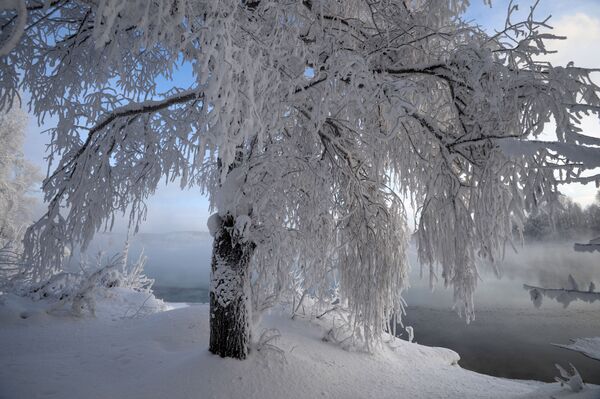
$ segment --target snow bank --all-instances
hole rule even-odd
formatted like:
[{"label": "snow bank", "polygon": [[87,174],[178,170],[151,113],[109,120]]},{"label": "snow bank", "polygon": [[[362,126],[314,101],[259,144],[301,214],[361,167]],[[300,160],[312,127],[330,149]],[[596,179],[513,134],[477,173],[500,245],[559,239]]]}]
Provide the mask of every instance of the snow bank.
[{"label": "snow bank", "polygon": [[[98,289],[90,293],[95,307],[95,313],[94,317],[97,321],[108,320],[118,320],[124,318],[134,318],[171,309],[172,306],[165,304],[162,300],[158,299],[149,291],[137,291],[131,288],[119,287],[115,287],[108,289]],[[9,294],[0,295],[0,325],[13,324],[21,320],[29,320],[23,327],[35,328],[35,323],[44,320],[48,322],[59,322],[63,319],[71,318],[76,319],[72,311],[70,302],[66,301],[42,300],[35,301],[30,298]],[[88,319],[91,315],[83,315],[82,319]]]},{"label": "snow bank", "polygon": [[427,347],[399,340],[388,342],[375,354],[345,351],[322,339],[331,327],[332,320],[311,321],[297,317],[293,320],[278,310],[263,316],[262,328],[278,329],[281,337],[258,350],[254,349],[247,360],[241,361],[214,356],[207,351],[209,332],[207,305],[196,305],[139,317],[104,317],[120,307],[119,301],[131,300],[127,295],[116,294],[114,307],[103,301],[96,318],[76,318],[63,314],[44,313],[34,317],[5,317],[28,306],[11,298],[2,297],[0,337],[0,398],[121,398],[134,399],[223,398],[266,399],[297,398],[509,398],[532,397],[563,392],[557,384],[516,381],[486,376],[462,369],[457,365],[458,355],[448,349]]},{"label": "snow bank", "polygon": [[583,354],[593,359],[600,360],[600,337],[590,337],[588,338],[580,338],[572,339],[570,344],[565,345],[557,344],[553,344],[556,346],[575,351]]}]

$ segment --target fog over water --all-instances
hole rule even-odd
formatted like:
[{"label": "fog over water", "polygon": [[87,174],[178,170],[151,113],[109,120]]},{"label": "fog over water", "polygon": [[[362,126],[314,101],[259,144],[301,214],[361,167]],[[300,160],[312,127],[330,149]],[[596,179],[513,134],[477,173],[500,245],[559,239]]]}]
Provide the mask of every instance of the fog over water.
[{"label": "fog over water", "polygon": [[[503,261],[498,264],[502,276],[498,278],[490,265],[480,264],[480,279],[475,296],[476,319],[468,325],[452,310],[453,293],[451,288],[444,289],[442,282],[431,292],[427,272],[423,280],[419,278],[420,271],[414,246],[409,251],[411,287],[403,294],[408,305],[404,323],[414,328],[416,342],[426,345],[448,347],[458,352],[461,357],[460,365],[465,368],[502,377],[551,381],[556,374],[555,362],[567,367],[570,362],[579,370],[586,382],[600,384],[600,362],[594,361],[578,353],[552,346],[551,343],[568,343],[570,338],[600,335],[600,302],[586,303],[579,301],[573,302],[566,308],[557,302],[544,297],[541,308],[535,308],[531,302],[529,292],[523,288],[523,284],[556,288],[567,287],[569,273],[584,288],[592,281],[600,288],[600,253],[574,253],[572,242],[532,243],[518,249],[518,254],[509,249]],[[212,240],[207,232],[175,232],[163,234],[139,234],[131,240],[130,257],[136,257],[142,249],[147,257],[146,274],[155,279],[154,290],[157,296],[171,302],[207,302]],[[121,251],[126,236],[115,234],[100,234],[90,246],[89,255],[101,249],[108,253]],[[589,236],[578,241],[586,242]]]},{"label": "fog over water", "polygon": [[[588,287],[590,282],[600,283],[600,253],[574,252],[572,240],[565,242],[533,242],[517,248],[517,252],[507,248],[504,259],[496,262],[501,276],[496,275],[492,265],[482,262],[479,266],[480,279],[475,295],[475,309],[500,308],[532,308],[529,293],[523,289],[523,284],[553,288],[568,287],[568,278],[571,274],[581,287]],[[411,288],[407,290],[405,297],[409,305],[447,308],[453,301],[453,293],[451,289],[444,289],[441,278],[432,292],[429,286],[428,273],[425,269],[423,279],[419,278],[420,270],[415,247],[411,246],[409,253],[409,259],[412,266],[410,277]],[[600,303],[590,304],[579,302],[573,302],[568,309],[593,310],[600,311]],[[544,299],[542,309],[563,309],[561,304]],[[587,242],[589,237],[578,240],[578,242]]]},{"label": "fog over water", "polygon": [[[212,246],[212,238],[208,232],[189,231],[166,233],[143,233],[133,236],[130,241],[130,260],[137,259],[141,252],[147,257],[145,272],[148,276],[155,279],[155,287],[189,288],[208,287]],[[92,258],[100,251],[110,255],[121,252],[127,235],[110,233],[111,234],[98,234],[94,239],[86,252],[87,258]],[[71,267],[75,267],[77,256],[71,262]],[[185,302],[189,300],[181,300]]]},{"label": "fog over water", "polygon": [[[518,249],[518,253],[508,249],[504,260],[498,264],[502,278],[497,277],[490,265],[483,264],[479,266],[481,277],[475,296],[476,315],[474,320],[468,325],[451,310],[453,299],[452,289],[444,289],[442,284],[431,293],[428,278],[419,279],[419,270],[414,247],[409,254],[412,265],[416,265],[411,272],[411,287],[405,294],[408,306],[404,323],[414,328],[416,342],[426,345],[448,347],[458,352],[461,357],[460,365],[465,368],[484,373],[503,377],[552,381],[557,374],[556,363],[566,366],[571,363],[579,370],[585,381],[600,384],[600,363],[577,353],[553,346],[552,343],[568,343],[571,338],[600,335],[600,302],[589,303],[575,301],[565,308],[562,304],[545,297],[539,309],[534,307],[528,291],[523,288],[523,284],[553,288],[568,287],[569,273],[583,287],[588,287],[591,280],[600,284],[600,253],[578,253],[573,250],[573,241],[562,242],[532,243]],[[587,242],[589,238],[581,238],[580,242]]]}]

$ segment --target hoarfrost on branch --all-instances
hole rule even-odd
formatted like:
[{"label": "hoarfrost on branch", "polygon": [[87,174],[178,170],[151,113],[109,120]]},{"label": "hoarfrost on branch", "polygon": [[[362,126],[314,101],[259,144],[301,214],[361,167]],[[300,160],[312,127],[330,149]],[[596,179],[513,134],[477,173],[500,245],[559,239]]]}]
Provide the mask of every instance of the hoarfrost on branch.
[{"label": "hoarfrost on branch", "polygon": [[[350,0],[256,1],[157,0],[27,1],[27,27],[21,32],[17,18],[9,13],[0,14],[0,40],[10,52],[0,58],[0,108],[12,105],[21,89],[31,93],[30,109],[42,121],[50,115],[59,121],[51,131],[50,158],[54,168],[44,182],[48,212],[26,232],[27,255],[39,280],[59,269],[63,248],[79,241],[85,246],[99,229],[111,227],[116,213],[127,213],[135,229],[146,215],[145,201],[163,179],[207,192],[219,215],[231,214],[246,239],[257,245],[251,260],[254,308],[262,309],[288,291],[324,298],[334,295],[351,313],[350,326],[367,343],[379,338],[393,315],[403,312],[402,290],[407,284],[407,237],[405,197],[416,211],[418,254],[433,283],[439,278],[454,289],[456,305],[470,320],[474,313],[473,295],[478,277],[476,258],[498,259],[507,244],[519,239],[525,214],[542,203],[555,201],[556,185],[563,181],[598,181],[598,176],[583,173],[598,164],[599,140],[583,135],[579,126],[582,116],[600,112],[599,87],[589,78],[592,71],[571,65],[557,66],[537,60],[555,36],[544,32],[549,21],[535,18],[533,9],[525,21],[514,21],[511,7],[504,29],[492,36],[459,18],[469,3],[465,0],[379,1]],[[549,121],[556,121],[555,141],[546,144],[537,139]],[[192,78],[183,82],[173,78],[178,66],[190,67]],[[21,38],[12,49],[13,33]],[[514,151],[517,142],[527,151]]]}]

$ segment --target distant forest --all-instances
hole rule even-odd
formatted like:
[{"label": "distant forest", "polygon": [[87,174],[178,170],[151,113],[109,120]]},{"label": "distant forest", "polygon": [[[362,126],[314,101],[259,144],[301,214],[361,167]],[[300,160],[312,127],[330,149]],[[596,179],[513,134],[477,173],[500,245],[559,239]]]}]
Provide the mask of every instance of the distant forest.
[{"label": "distant forest", "polygon": [[524,235],[527,240],[570,239],[588,236],[592,238],[600,236],[600,189],[596,195],[594,203],[584,208],[579,205],[566,196],[561,196],[558,203],[542,207],[528,217],[524,226]]}]

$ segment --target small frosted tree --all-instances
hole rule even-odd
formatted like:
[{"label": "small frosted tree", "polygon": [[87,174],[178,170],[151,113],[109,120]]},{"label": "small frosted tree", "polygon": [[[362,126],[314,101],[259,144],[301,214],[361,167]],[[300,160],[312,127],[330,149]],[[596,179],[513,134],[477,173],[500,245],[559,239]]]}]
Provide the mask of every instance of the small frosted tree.
[{"label": "small frosted tree", "polygon": [[[461,0],[381,1],[346,0],[258,1],[117,0],[32,2],[1,15],[3,52],[11,48],[1,60],[0,105],[13,102],[19,87],[31,92],[31,109],[41,119],[50,114],[58,119],[49,148],[56,167],[43,183],[49,210],[27,233],[28,258],[39,278],[54,271],[63,255],[56,249],[79,241],[85,246],[99,229],[111,226],[116,212],[128,213],[135,228],[146,217],[145,199],[154,192],[161,179],[203,189],[217,212],[209,221],[214,240],[211,289],[211,352],[244,359],[248,352],[251,312],[266,308],[291,289],[302,298],[308,293],[322,299],[333,296],[349,310],[351,336],[369,345],[378,340],[393,318],[403,312],[402,289],[407,284],[405,196],[410,198],[416,211],[419,259],[428,266],[432,285],[440,272],[445,285],[453,287],[457,306],[470,320],[474,313],[473,295],[478,277],[476,258],[496,259],[523,224],[524,212],[553,198],[558,181],[595,181],[599,177],[581,174],[588,167],[598,166],[598,140],[582,134],[578,126],[582,114],[599,112],[598,88],[590,78],[590,70],[570,66],[555,67],[534,57],[547,53],[546,41],[555,37],[542,31],[548,26],[531,15],[523,22],[511,21],[512,8],[503,30],[492,36],[459,18],[469,2]],[[190,66],[194,77],[182,87],[172,78],[178,65]],[[550,120],[556,121],[556,141],[544,143],[537,138]],[[25,10],[27,25],[20,26]]]},{"label": "small frosted tree", "polygon": [[38,169],[24,159],[22,149],[26,126],[27,116],[23,111],[15,107],[9,111],[0,112],[0,277],[5,281],[18,270],[18,257],[22,249],[21,242],[26,228],[33,220],[33,207],[35,202],[34,198],[30,196],[34,183],[41,179]]}]

